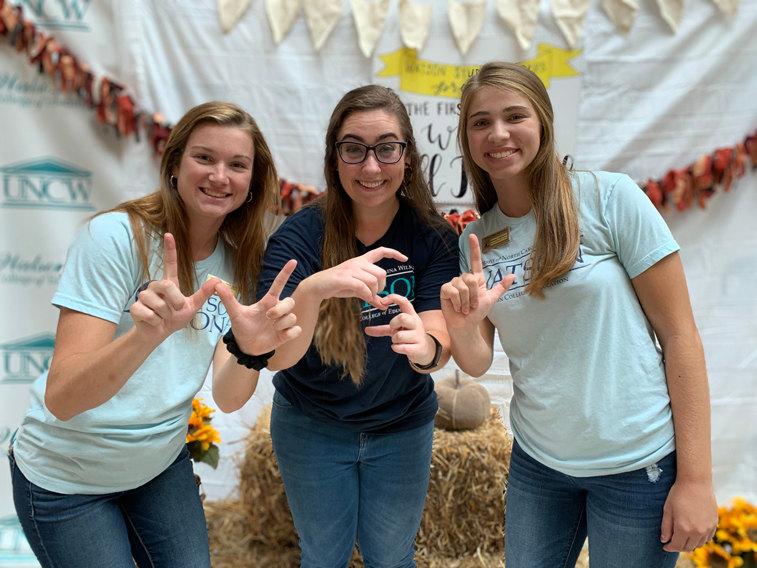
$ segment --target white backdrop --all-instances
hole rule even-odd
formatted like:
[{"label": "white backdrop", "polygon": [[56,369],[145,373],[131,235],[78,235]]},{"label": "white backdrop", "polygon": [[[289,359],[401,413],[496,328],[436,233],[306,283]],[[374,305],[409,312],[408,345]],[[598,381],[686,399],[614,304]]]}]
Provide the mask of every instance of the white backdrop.
[{"label": "white backdrop", "polygon": [[[256,117],[274,153],[282,177],[322,187],[323,138],[331,110],[344,91],[374,81],[395,88],[409,107],[419,141],[427,154],[440,207],[469,208],[470,193],[461,195],[459,160],[454,160],[455,99],[401,90],[403,75],[382,75],[384,58],[401,49],[395,1],[374,56],[366,59],[360,52],[348,2],[334,31],[319,53],[315,53],[302,15],[279,47],[273,43],[262,0],[256,0],[228,36],[221,32],[214,0],[114,0],[110,2],[25,0],[25,12],[93,68],[127,85],[138,104],[174,122],[191,106],[214,98],[238,103]],[[722,15],[710,0],[689,0],[676,35],[662,20],[654,0],[644,0],[629,38],[620,37],[595,0],[591,2],[579,55],[569,62],[579,75],[550,80],[550,93],[556,108],[559,150],[575,157],[576,167],[622,171],[637,179],[660,176],[722,146],[731,146],[757,127],[757,3],[744,1],[734,20]],[[54,89],[25,59],[4,44],[0,46],[0,388],[0,444],[4,446],[26,411],[30,383],[50,362],[58,311],[50,305],[68,245],[83,221],[96,211],[155,189],[158,166],[147,143],[121,139],[97,124],[94,113]],[[728,194],[715,195],[706,209],[665,215],[681,246],[695,314],[704,342],[713,399],[713,447],[716,493],[721,502],[740,494],[757,503],[757,304],[753,283],[757,278],[757,229],[752,212],[757,210],[757,176],[747,176]],[[490,1],[481,34],[465,57],[457,50],[447,22],[446,2],[436,2],[430,39],[417,58],[444,66],[475,66],[494,59],[525,61],[536,57],[540,43],[568,50],[544,0],[531,49],[522,51]],[[242,447],[239,441],[273,391],[267,374],[252,401],[240,412],[213,419],[223,438],[219,470],[198,466],[210,499],[227,496],[235,487],[234,453]],[[14,523],[7,468],[0,466],[0,564],[23,559],[12,549],[23,546],[13,538]],[[504,355],[483,380],[505,412],[511,392]]]}]

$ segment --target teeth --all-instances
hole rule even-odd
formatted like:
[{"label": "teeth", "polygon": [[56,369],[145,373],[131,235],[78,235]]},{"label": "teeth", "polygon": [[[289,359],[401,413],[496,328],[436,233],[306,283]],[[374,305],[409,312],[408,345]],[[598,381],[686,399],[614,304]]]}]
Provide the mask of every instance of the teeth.
[{"label": "teeth", "polygon": [[384,183],[383,181],[372,183],[360,181],[359,183],[367,188],[374,188],[378,187]]},{"label": "teeth", "polygon": [[221,197],[225,197],[228,195],[221,193],[217,193],[205,188],[202,188],[203,193],[212,197],[223,198]]},{"label": "teeth", "polygon": [[512,150],[508,151],[499,153],[489,153],[490,156],[494,158],[504,158],[509,156],[516,152],[516,150]]}]

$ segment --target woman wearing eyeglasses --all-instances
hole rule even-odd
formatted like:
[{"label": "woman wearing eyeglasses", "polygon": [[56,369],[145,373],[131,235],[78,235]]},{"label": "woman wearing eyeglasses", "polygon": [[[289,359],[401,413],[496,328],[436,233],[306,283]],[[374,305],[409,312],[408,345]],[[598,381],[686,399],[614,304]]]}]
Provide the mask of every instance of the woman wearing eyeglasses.
[{"label": "woman wearing eyeglasses", "polygon": [[392,90],[372,84],[346,93],[333,112],[326,137],[325,174],[328,194],[288,219],[270,239],[258,288],[264,290],[289,258],[298,263],[282,295],[293,297],[301,336],[276,350],[268,368],[285,369],[275,375],[271,431],[275,453],[300,541],[302,567],[347,567],[357,539],[367,566],[414,567],[414,539],[421,520],[427,490],[437,401],[430,373],[444,365],[449,357],[449,340],[440,307],[440,288],[458,273],[456,234],[437,213],[421,171],[421,159],[404,105]]}]

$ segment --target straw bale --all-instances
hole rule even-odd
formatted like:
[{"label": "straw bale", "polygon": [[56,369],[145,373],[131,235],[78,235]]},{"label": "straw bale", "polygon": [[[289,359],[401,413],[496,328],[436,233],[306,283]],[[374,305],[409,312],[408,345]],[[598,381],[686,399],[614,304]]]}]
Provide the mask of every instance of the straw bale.
[{"label": "straw bale", "polygon": [[245,455],[240,465],[239,476],[239,489],[242,504],[250,531],[249,537],[253,543],[258,543],[273,547],[298,547],[298,539],[274,454],[270,433],[270,424],[271,406],[267,405],[261,411],[245,442]]},{"label": "straw bale", "polygon": [[423,557],[429,558],[440,553],[457,558],[474,555],[492,554],[501,558],[504,548],[504,524],[505,492],[512,444],[497,408],[493,406],[490,416],[481,426],[473,430],[451,431],[435,428],[430,481],[422,523],[416,541],[416,548]]}]

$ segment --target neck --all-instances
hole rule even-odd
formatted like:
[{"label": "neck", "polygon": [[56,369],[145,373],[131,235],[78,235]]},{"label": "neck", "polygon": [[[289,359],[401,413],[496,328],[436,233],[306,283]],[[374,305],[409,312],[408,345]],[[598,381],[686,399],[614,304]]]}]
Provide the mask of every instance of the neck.
[{"label": "neck", "polygon": [[519,178],[501,182],[494,181],[494,187],[497,195],[499,208],[506,216],[515,218],[527,215],[532,210],[532,204],[529,195],[529,185],[527,180]]},{"label": "neck", "polygon": [[192,257],[193,262],[198,262],[207,259],[215,250],[219,236],[219,230],[223,220],[222,218],[219,222],[210,223],[205,226],[197,226],[197,223],[191,224],[189,228]]},{"label": "neck", "polygon": [[353,203],[353,213],[355,217],[356,237],[366,246],[370,246],[383,236],[389,228],[399,208],[399,200],[396,198],[376,208],[364,209],[357,206]]}]

